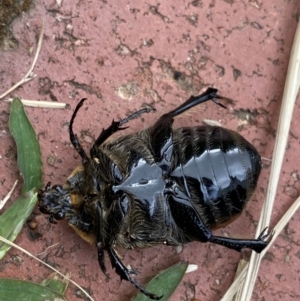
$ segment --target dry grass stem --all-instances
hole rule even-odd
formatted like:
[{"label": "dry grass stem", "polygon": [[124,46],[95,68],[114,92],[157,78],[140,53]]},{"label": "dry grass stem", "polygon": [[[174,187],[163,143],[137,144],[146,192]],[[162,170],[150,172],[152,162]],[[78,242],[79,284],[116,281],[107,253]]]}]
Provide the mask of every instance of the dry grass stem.
[{"label": "dry grass stem", "polygon": [[0,200],[0,210],[1,210],[9,199],[15,188],[18,182],[18,180],[16,180],[14,184],[13,185],[13,186],[6,196],[5,196],[3,200]]},{"label": "dry grass stem", "polygon": [[[247,266],[248,268],[249,261],[245,260],[246,259],[241,259],[239,262],[236,273],[235,278],[236,279],[237,279],[239,275],[243,273],[243,271]],[[240,286],[239,285],[238,290],[235,295],[232,299],[232,301],[236,301],[239,300],[240,296],[241,296],[241,292],[242,286]]]},{"label": "dry grass stem", "polygon": [[[35,100],[31,100],[19,99],[22,101],[23,105],[31,107],[47,108],[56,109],[65,109],[67,105],[66,103],[56,102],[52,102]],[[12,102],[13,98],[7,98],[9,99],[5,99],[5,101]]]},{"label": "dry grass stem", "polygon": [[[291,53],[290,59],[284,91],[277,133],[271,167],[271,170],[269,182],[266,199],[264,203],[261,216],[257,230],[256,237],[260,234],[265,227],[269,226],[273,206],[281,169],[287,142],[292,115],[295,102],[299,90],[300,80],[300,23],[298,23],[294,41]],[[251,298],[261,259],[264,253],[258,254],[252,252],[247,275],[243,287],[242,293],[238,300],[249,301]],[[275,233],[273,240],[280,233]]]},{"label": "dry grass stem", "polygon": [[38,42],[37,47],[36,53],[32,64],[31,67],[25,76],[17,83],[16,84],[1,95],[0,94],[0,99],[4,98],[7,95],[13,91],[21,85],[31,80],[36,77],[36,74],[32,73],[39,55],[42,43],[44,32],[44,20],[42,23],[41,30]]}]

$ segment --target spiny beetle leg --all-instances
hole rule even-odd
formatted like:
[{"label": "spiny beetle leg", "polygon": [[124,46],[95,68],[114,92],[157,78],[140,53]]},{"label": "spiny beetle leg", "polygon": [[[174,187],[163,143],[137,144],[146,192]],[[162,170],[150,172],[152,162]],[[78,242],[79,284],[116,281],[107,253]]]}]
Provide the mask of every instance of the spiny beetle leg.
[{"label": "spiny beetle leg", "polygon": [[150,140],[151,144],[157,164],[162,169],[163,173],[168,173],[171,165],[171,160],[173,152],[172,126],[173,122],[173,116],[169,113],[162,115],[152,127],[150,133]]},{"label": "spiny beetle leg", "polygon": [[[193,207],[190,201],[188,203],[188,197],[183,194],[179,197],[171,196],[170,195],[168,199],[172,215],[176,223],[176,225],[180,227],[189,238],[193,240],[197,240],[201,242],[208,242],[215,243],[240,252],[243,248],[247,248],[259,253],[266,247],[272,238],[272,234],[266,234],[266,229],[264,229],[257,239],[238,239],[216,236],[212,235],[211,231],[202,221],[197,212]],[[187,218],[182,219],[183,214]],[[264,239],[269,238],[266,240]]]},{"label": "spiny beetle leg", "polygon": [[120,126],[121,126],[126,123],[136,118],[142,114],[147,113],[154,111],[156,111],[155,108],[149,107],[145,107],[147,108],[143,108],[136,112],[123,119],[119,121]]},{"label": "spiny beetle leg", "polygon": [[194,96],[190,97],[187,101],[175,109],[161,116],[157,121],[152,127],[150,133],[150,138],[151,144],[157,163],[162,170],[164,174],[168,173],[170,169],[173,150],[172,130],[173,118],[179,115],[197,105],[205,102],[211,100],[223,107],[223,105],[218,103],[216,99],[222,99],[222,96],[217,95],[218,89],[208,88],[205,92],[198,96]]},{"label": "spiny beetle leg", "polygon": [[102,130],[102,131],[92,147],[90,152],[92,158],[96,151],[100,145],[104,143],[109,137],[118,131],[126,129],[128,127],[120,127],[124,124],[130,121],[131,120],[136,118],[142,114],[151,112],[156,110],[153,108],[148,108],[143,108],[138,111],[119,121],[114,121],[113,119],[111,125],[107,128]]},{"label": "spiny beetle leg", "polygon": [[267,237],[267,241],[270,242],[272,240],[274,233],[274,231],[270,233],[269,231],[268,233],[268,227],[265,227],[257,239],[260,240],[265,240]]},{"label": "spiny beetle leg", "polygon": [[126,280],[130,282],[138,289],[149,298],[156,300],[160,300],[163,296],[158,296],[154,294],[147,292],[144,287],[143,287],[129,275],[132,274],[136,274],[135,270],[130,270],[126,268],[117,255],[113,248],[108,248],[108,252],[111,262],[113,269],[114,267],[116,272],[121,278],[121,280]]},{"label": "spiny beetle leg", "polygon": [[272,238],[273,234],[267,233],[266,232],[267,228],[265,228],[262,232],[257,239],[240,239],[228,238],[216,236],[212,236],[209,240],[210,242],[219,244],[231,249],[233,249],[239,252],[244,248],[250,249],[258,253],[261,253],[267,246]]},{"label": "spiny beetle leg", "polygon": [[224,108],[226,108],[226,107],[218,102],[217,103],[217,99],[225,99],[225,98],[219,95],[217,95],[218,90],[213,88],[208,88],[205,92],[198,96],[191,96],[188,100],[172,111],[170,113],[173,117],[177,116],[190,109],[195,106],[205,102],[209,100],[211,100],[220,106]]},{"label": "spiny beetle leg", "polygon": [[[194,208],[191,202],[189,197],[183,193],[178,189],[176,189],[177,185],[173,185],[169,192],[171,192],[178,195],[178,197],[171,195],[168,197],[168,201],[170,208],[171,214],[175,222],[179,229],[181,229],[190,241],[194,240],[202,242],[208,242],[211,236],[212,236],[211,231],[202,221],[197,212]],[[183,215],[186,218],[182,218]]]}]

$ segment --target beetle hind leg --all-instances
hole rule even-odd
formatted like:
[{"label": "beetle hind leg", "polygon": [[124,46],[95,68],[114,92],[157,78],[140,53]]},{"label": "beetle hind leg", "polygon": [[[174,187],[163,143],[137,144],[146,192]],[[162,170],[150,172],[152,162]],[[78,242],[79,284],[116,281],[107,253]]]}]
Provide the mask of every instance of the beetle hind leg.
[{"label": "beetle hind leg", "polygon": [[[262,252],[272,239],[273,234],[268,233],[266,227],[262,232],[257,239],[238,239],[227,237],[215,236],[211,233],[211,229],[206,226],[201,219],[198,213],[193,207],[187,196],[181,195],[179,199],[179,197],[169,196],[168,201],[172,216],[177,226],[187,235],[189,242],[194,240],[202,242],[209,242],[221,245],[239,252],[245,248],[253,250],[258,253]],[[187,217],[184,219],[181,217],[183,216]]]},{"label": "beetle hind leg", "polygon": [[223,237],[216,236],[212,236],[209,240],[210,242],[222,245],[228,248],[233,249],[239,252],[243,249],[245,248],[250,249],[258,253],[261,253],[267,246],[271,240],[274,234],[267,232],[267,228],[265,228],[261,233],[257,239],[238,239]]},{"label": "beetle hind leg", "polygon": [[117,255],[114,249],[112,248],[108,248],[108,252],[111,262],[113,268],[115,268],[116,273],[120,276],[121,280],[126,280],[130,282],[131,283],[145,295],[149,298],[156,300],[160,300],[163,296],[158,296],[154,294],[147,292],[144,287],[141,286],[135,279],[131,277],[131,274],[136,274],[138,273],[134,270],[133,270],[126,268]]}]

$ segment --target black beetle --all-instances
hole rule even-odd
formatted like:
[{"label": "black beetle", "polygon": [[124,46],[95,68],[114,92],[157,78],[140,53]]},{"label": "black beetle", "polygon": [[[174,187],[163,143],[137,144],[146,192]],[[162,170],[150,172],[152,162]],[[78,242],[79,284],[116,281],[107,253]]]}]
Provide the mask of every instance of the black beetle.
[{"label": "black beetle", "polygon": [[214,126],[185,127],[172,130],[173,118],[205,101],[212,100],[218,104],[217,99],[224,98],[217,94],[217,89],[208,88],[206,92],[196,97],[192,97],[172,111],[161,116],[153,126],[139,132],[108,141],[111,135],[123,129],[123,125],[132,119],[153,109],[145,108],[117,122],[113,121],[109,127],[103,130],[90,150],[90,159],[86,154],[73,130],[73,123],[77,113],[85,99],[81,100],[74,111],[69,126],[70,140],[82,159],[82,164],[73,171],[64,186],[47,184],[46,188],[38,192],[39,210],[43,213],[50,215],[49,221],[53,223],[65,218],[82,238],[97,246],[99,264],[102,271],[107,275],[104,259],[104,250],[108,252],[112,266],[121,278],[129,281],[148,297],[158,300],[160,297],[145,290],[132,276],[136,271],[125,267],[114,249],[118,246],[129,249],[138,247],[143,248],[161,244],[175,246],[195,241],[216,243],[238,251],[247,248],[259,253],[266,247],[272,236],[264,231],[255,239],[238,239],[214,236],[211,230],[230,222],[239,215],[254,192],[261,169],[261,159],[256,149],[239,134],[230,130]]}]

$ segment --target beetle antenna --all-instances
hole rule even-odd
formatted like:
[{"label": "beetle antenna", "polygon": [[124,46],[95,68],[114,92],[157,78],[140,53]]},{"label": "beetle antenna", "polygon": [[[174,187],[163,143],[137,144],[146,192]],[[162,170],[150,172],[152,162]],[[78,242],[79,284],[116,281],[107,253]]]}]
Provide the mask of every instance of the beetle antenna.
[{"label": "beetle antenna", "polygon": [[78,139],[77,135],[73,133],[73,124],[76,116],[79,110],[82,106],[86,98],[83,98],[77,105],[73,113],[71,118],[69,127],[70,139],[71,142],[74,147],[79,154],[81,156],[83,165],[90,161]]}]

